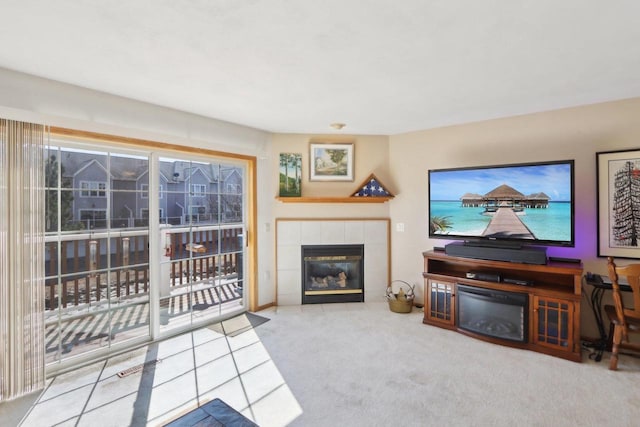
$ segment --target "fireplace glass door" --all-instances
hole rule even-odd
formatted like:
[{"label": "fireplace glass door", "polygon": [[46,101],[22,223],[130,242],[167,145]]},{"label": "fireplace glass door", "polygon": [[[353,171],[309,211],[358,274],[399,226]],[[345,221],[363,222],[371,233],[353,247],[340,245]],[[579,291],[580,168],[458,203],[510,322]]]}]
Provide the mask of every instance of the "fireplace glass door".
[{"label": "fireplace glass door", "polygon": [[302,304],[341,302],[364,302],[364,274],[363,270],[364,250],[363,245],[303,245],[302,250]]},{"label": "fireplace glass door", "polygon": [[457,285],[457,292],[458,328],[487,336],[518,342],[527,342],[527,318],[526,314],[528,299],[528,294],[502,291],[461,285]]}]

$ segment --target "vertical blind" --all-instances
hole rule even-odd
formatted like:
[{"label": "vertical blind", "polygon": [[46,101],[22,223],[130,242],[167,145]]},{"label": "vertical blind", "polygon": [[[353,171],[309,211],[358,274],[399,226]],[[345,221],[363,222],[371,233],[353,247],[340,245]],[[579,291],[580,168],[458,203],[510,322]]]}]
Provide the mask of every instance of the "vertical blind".
[{"label": "vertical blind", "polygon": [[44,203],[44,126],[0,119],[0,401],[11,399],[44,387],[45,376],[44,349],[44,233],[45,208]]}]

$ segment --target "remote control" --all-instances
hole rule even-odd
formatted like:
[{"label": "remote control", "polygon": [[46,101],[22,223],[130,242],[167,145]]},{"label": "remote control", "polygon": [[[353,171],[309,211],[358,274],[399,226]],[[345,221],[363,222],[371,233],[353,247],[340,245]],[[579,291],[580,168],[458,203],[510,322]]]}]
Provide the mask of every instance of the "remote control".
[{"label": "remote control", "polygon": [[525,286],[531,286],[533,285],[533,281],[529,280],[525,280],[509,278],[504,278],[503,281],[505,283],[520,285]]}]

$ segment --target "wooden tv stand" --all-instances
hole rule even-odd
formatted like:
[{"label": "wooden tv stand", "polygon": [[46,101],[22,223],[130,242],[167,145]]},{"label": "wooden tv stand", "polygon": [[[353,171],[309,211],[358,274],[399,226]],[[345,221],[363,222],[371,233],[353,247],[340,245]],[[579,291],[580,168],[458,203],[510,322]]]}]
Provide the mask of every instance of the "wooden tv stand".
[{"label": "wooden tv stand", "polygon": [[[424,260],[424,290],[425,302],[423,323],[453,330],[490,342],[534,351],[579,362],[581,361],[580,329],[580,315],[581,283],[583,268],[581,264],[551,262],[545,265],[536,265],[474,259],[450,256],[440,251],[423,252]],[[504,291],[528,294],[528,338],[526,343],[515,342],[478,334],[458,328],[456,314],[456,294],[458,284]],[[531,282],[530,286],[466,278],[468,272],[497,274],[503,278],[509,278]]]}]

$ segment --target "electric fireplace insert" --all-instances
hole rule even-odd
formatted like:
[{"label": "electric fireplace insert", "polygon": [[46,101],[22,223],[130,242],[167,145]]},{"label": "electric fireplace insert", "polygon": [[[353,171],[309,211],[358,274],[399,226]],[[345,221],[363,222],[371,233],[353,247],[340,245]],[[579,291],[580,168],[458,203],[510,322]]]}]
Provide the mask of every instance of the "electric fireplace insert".
[{"label": "electric fireplace insert", "polygon": [[527,324],[528,295],[524,293],[502,291],[463,285],[458,284],[457,289],[457,325],[460,329],[490,337],[517,342],[527,343],[528,322]]}]

